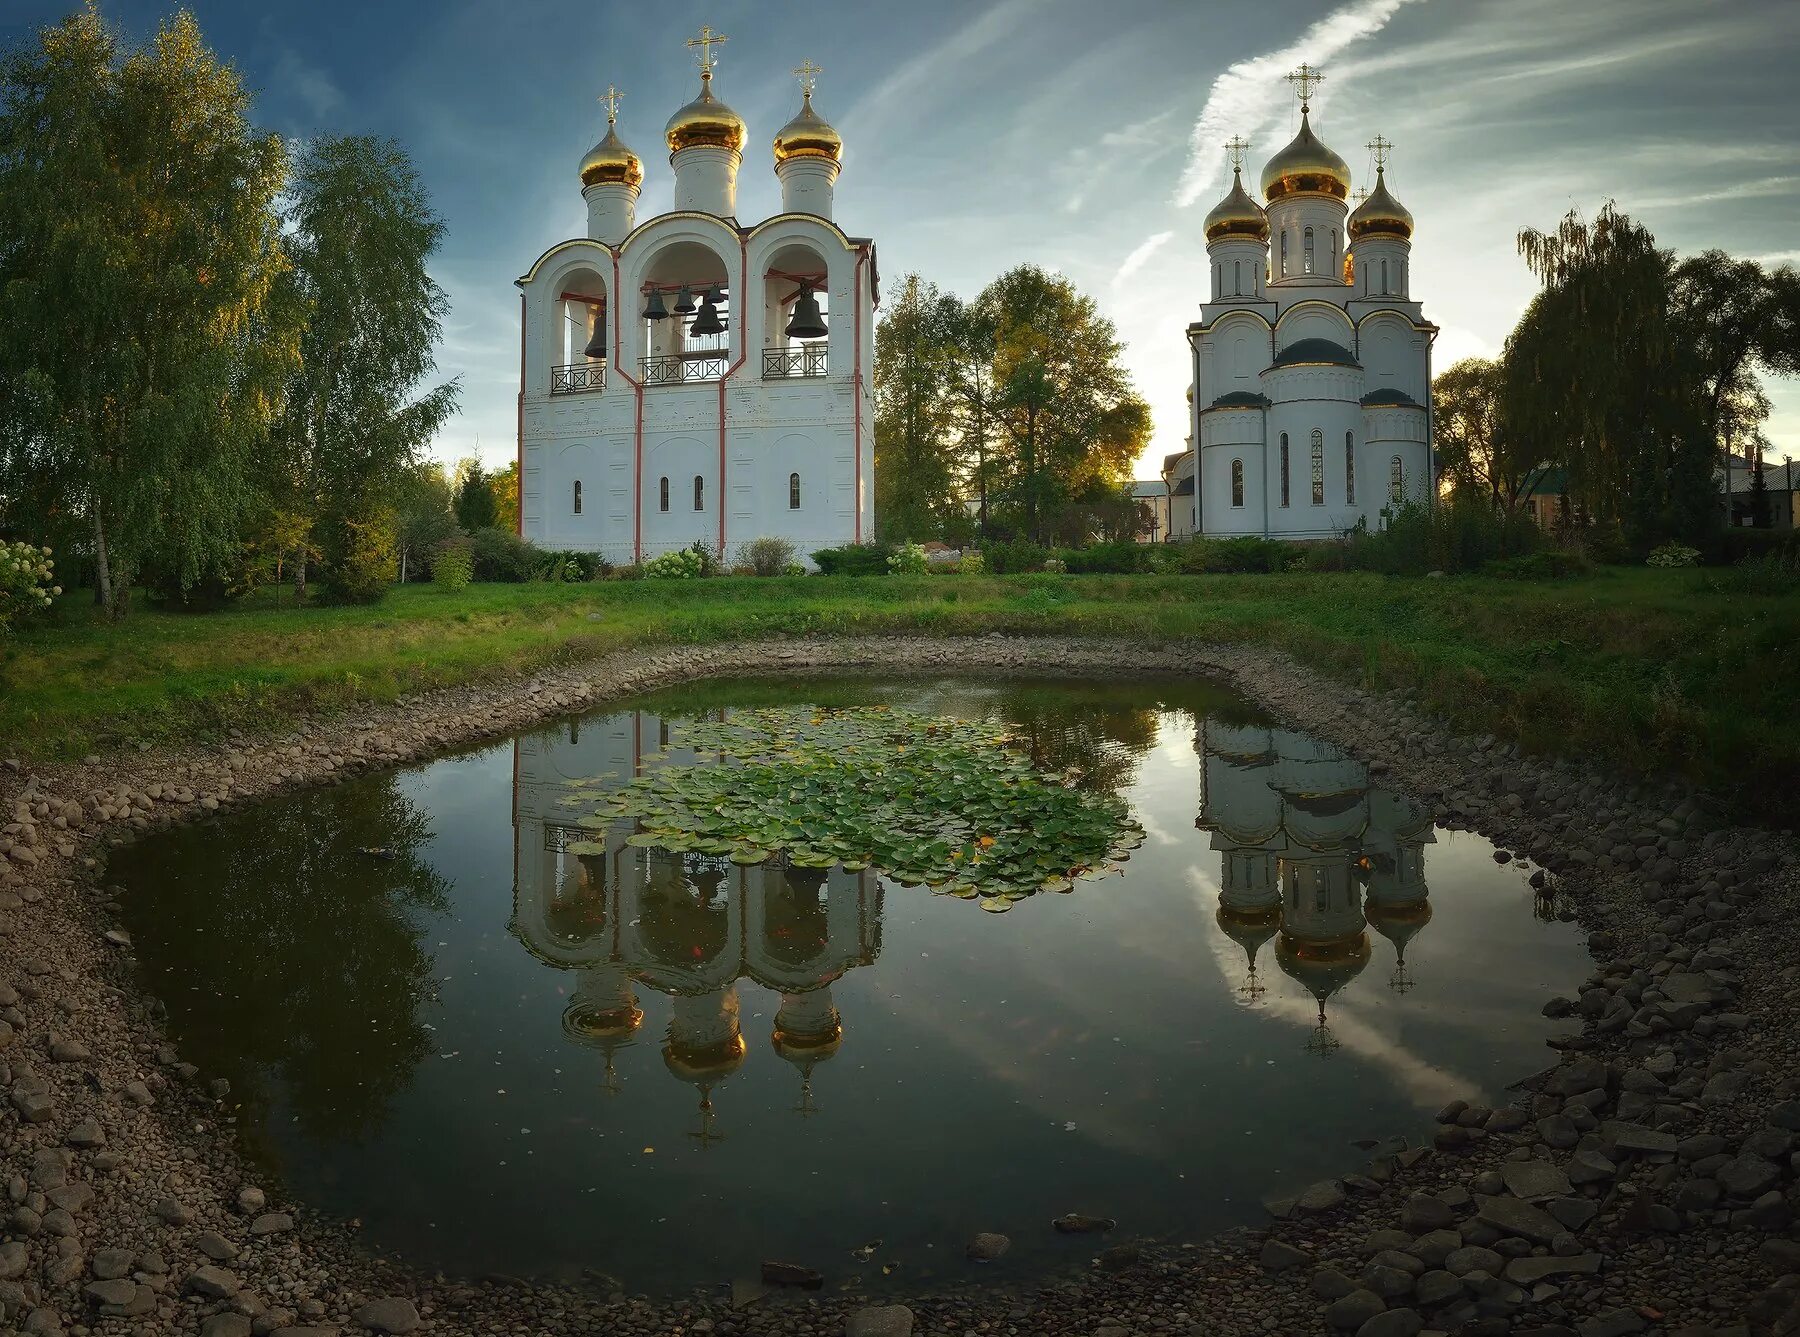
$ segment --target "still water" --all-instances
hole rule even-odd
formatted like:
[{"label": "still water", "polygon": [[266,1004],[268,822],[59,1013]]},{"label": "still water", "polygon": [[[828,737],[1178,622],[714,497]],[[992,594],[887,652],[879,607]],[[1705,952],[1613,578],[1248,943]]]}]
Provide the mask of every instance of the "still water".
[{"label": "still water", "polygon": [[[146,840],[114,860],[150,989],[166,1000],[184,1056],[232,1079],[249,1148],[297,1199],[359,1222],[370,1247],[455,1274],[509,1273],[665,1291],[730,1282],[771,1258],[819,1267],[834,1285],[919,1288],[963,1274],[962,1242],[981,1229],[1013,1236],[1004,1271],[1023,1277],[1091,1256],[1095,1240],[1052,1234],[1049,1219],[1070,1211],[1118,1218],[1118,1237],[1202,1233],[1260,1218],[1262,1202],[1358,1164],[1355,1139],[1429,1135],[1434,1109],[1456,1095],[1487,1095],[1545,1062],[1541,1000],[1583,973],[1587,956],[1571,927],[1477,836],[1443,830],[1332,747],[1266,721],[1220,687],[1190,681],[1122,684],[806,679],[703,683],[440,761],[273,801]],[[602,791],[658,767],[719,764],[680,747],[684,722],[725,719],[749,706],[878,704],[1010,724],[1041,768],[1081,767],[1084,784],[1122,797],[1146,835],[1119,875],[1019,901],[1004,915],[865,871],[813,870],[651,850],[573,826],[566,782],[599,777]]]}]

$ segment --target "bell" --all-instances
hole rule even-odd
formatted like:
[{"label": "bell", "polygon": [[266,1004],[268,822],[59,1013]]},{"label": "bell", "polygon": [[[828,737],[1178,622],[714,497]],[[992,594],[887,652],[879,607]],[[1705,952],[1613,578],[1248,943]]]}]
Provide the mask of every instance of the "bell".
[{"label": "bell", "polygon": [[659,321],[667,318],[669,314],[664,305],[660,289],[652,289],[649,294],[642,314],[643,318],[654,321]]},{"label": "bell", "polygon": [[794,306],[793,314],[785,330],[786,337],[797,339],[815,339],[824,337],[829,333],[816,298],[810,288],[803,288]]},{"label": "bell", "polygon": [[708,291],[695,317],[689,327],[689,334],[696,336],[710,336],[722,333],[724,328],[717,309],[714,289]]},{"label": "bell", "polygon": [[605,312],[603,308],[597,311],[591,337],[583,351],[584,356],[595,359],[604,359],[607,355],[607,348],[605,336]]},{"label": "bell", "polygon": [[673,308],[674,313],[682,315],[692,315],[696,309],[696,303],[689,287],[684,285],[680,288],[677,301]]}]

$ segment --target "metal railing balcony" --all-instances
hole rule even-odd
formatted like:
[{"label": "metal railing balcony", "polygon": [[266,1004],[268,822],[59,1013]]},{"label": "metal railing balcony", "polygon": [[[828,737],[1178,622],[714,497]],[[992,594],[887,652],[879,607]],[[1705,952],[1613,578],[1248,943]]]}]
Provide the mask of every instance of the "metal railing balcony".
[{"label": "metal railing balcony", "polygon": [[550,393],[556,395],[597,391],[604,389],[606,378],[606,363],[583,362],[552,367]]},{"label": "metal railing balcony", "polygon": [[763,350],[762,376],[764,380],[825,377],[828,369],[827,345],[822,342],[793,348],[776,348]]},{"label": "metal railing balcony", "polygon": [[640,360],[643,381],[647,385],[666,385],[714,381],[722,379],[730,365],[728,354],[725,350],[669,354],[645,357]]}]

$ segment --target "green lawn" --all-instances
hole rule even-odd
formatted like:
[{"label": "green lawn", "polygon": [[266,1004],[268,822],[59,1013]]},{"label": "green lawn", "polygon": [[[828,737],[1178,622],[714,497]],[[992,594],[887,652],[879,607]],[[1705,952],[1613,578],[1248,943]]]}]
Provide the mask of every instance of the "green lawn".
[{"label": "green lawn", "polygon": [[1348,574],[1182,577],[839,577],[472,587],[452,595],[424,585],[398,589],[376,608],[295,607],[276,599],[212,614],[163,613],[143,606],[121,625],[105,624],[77,599],[66,600],[60,624],[27,629],[0,656],[0,754],[49,758],[133,743],[270,728],[306,710],[388,699],[410,690],[520,672],[634,646],[801,634],[1018,632],[1130,638],[1267,641],[1341,677],[1420,689],[1426,702],[1459,722],[1540,748],[1590,754],[1642,769],[1669,769],[1731,788],[1763,812],[1786,803],[1799,775],[1800,596],[1715,595],[1702,571],[1618,569],[1571,581],[1537,584],[1470,577],[1431,580]]}]

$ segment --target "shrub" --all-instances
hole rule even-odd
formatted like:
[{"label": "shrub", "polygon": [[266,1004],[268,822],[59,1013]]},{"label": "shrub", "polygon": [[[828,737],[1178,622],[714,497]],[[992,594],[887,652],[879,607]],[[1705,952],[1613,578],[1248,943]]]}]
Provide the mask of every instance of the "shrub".
[{"label": "shrub", "polygon": [[643,576],[648,579],[698,579],[705,575],[705,559],[697,544],[687,548],[665,552],[643,565]]},{"label": "shrub", "polygon": [[1349,568],[1348,544],[1342,541],[1328,540],[1303,545],[1302,560],[1303,569],[1314,572],[1342,572]]},{"label": "shrub", "polygon": [[320,582],[328,598],[339,603],[364,604],[379,602],[397,577],[397,525],[392,511],[378,511],[365,515],[344,517],[332,523],[328,537],[325,568]]},{"label": "shrub", "polygon": [[629,563],[611,569],[607,577],[623,581],[636,581],[641,580],[645,577],[644,567],[636,563]]},{"label": "shrub", "polygon": [[784,568],[782,574],[790,577],[803,576],[807,574],[806,566],[797,561],[790,561]]},{"label": "shrub", "polygon": [[467,537],[472,554],[474,579],[481,582],[521,583],[534,579],[542,569],[543,555],[534,546],[511,530],[495,527],[472,530]]},{"label": "shrub", "polygon": [[35,546],[27,543],[0,541],[0,635],[26,616],[49,608],[62,591],[62,586],[51,584],[54,570],[51,548]]},{"label": "shrub", "polygon": [[579,550],[544,550],[530,549],[534,556],[535,566],[532,578],[552,582],[578,583],[602,579],[610,569],[610,563],[597,554]]},{"label": "shrub", "polygon": [[453,540],[441,545],[431,563],[431,576],[435,587],[448,592],[461,591],[472,582],[474,568],[473,555],[467,542]]},{"label": "shrub", "polygon": [[1800,591],[1800,548],[1783,548],[1775,547],[1759,555],[1746,558],[1735,566],[1710,574],[1705,582],[1712,592],[1775,596]]},{"label": "shrub", "polygon": [[1522,580],[1546,580],[1561,579],[1589,573],[1593,567],[1586,557],[1578,551],[1552,547],[1526,556],[1490,560],[1481,567],[1481,574],[1503,578]]},{"label": "shrub", "polygon": [[1132,574],[1150,570],[1149,548],[1130,540],[1116,540],[1110,542],[1096,543],[1084,548],[1065,551],[1059,550],[1056,555],[1070,572],[1081,574]]},{"label": "shrub", "polygon": [[1068,569],[1066,562],[1062,559],[1057,557],[1048,557],[1043,564],[1043,570],[1046,574],[1057,575],[1065,574]]},{"label": "shrub", "polygon": [[1675,542],[1669,542],[1659,546],[1651,551],[1647,559],[1647,565],[1660,568],[1692,567],[1698,563],[1700,554],[1697,549]]},{"label": "shrub", "polygon": [[1631,551],[1621,528],[1615,524],[1593,525],[1580,532],[1579,542],[1586,556],[1594,563],[1608,565],[1622,565],[1631,561]]},{"label": "shrub", "polygon": [[986,562],[997,574],[1016,574],[1040,570],[1050,554],[1044,547],[1028,540],[1016,539],[1008,541],[990,543],[983,551]]},{"label": "shrub", "polygon": [[1388,574],[1423,574],[1431,570],[1474,571],[1490,560],[1529,555],[1541,545],[1541,535],[1528,513],[1503,513],[1487,497],[1468,489],[1456,492],[1433,508],[1417,502],[1382,511],[1384,526],[1372,531],[1361,523],[1348,535],[1346,557],[1351,567]]},{"label": "shrub", "polygon": [[986,565],[984,557],[979,551],[971,550],[965,550],[962,555],[957,565],[959,574],[968,575],[979,575],[984,574]]},{"label": "shrub", "polygon": [[790,540],[777,537],[760,537],[742,545],[739,554],[739,562],[750,569],[752,574],[765,577],[772,577],[784,574],[789,566],[795,563],[795,546]]},{"label": "shrub", "polygon": [[887,569],[892,574],[911,575],[924,574],[928,572],[930,564],[928,556],[922,545],[916,543],[908,542],[897,547],[887,558]]},{"label": "shrub", "polygon": [[892,550],[891,544],[876,542],[816,550],[811,557],[823,574],[860,576],[885,574],[888,570],[887,560]]}]

